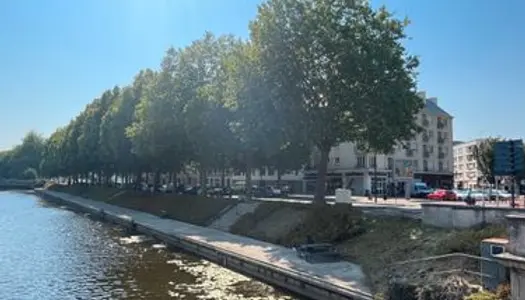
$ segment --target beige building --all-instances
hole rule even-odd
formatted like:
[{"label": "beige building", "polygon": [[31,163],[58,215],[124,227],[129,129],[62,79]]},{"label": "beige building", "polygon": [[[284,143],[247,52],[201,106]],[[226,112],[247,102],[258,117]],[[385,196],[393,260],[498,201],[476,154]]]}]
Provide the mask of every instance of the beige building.
[{"label": "beige building", "polygon": [[[453,131],[453,117],[438,106],[437,98],[427,98],[425,92],[418,93],[425,100],[425,106],[418,118],[420,124],[424,130],[404,147],[398,146],[392,155],[376,155],[369,153],[361,153],[353,143],[343,143],[333,148],[329,154],[328,175],[328,192],[332,192],[339,187],[344,187],[352,189],[354,194],[361,195],[366,191],[376,190],[380,193],[395,188],[404,190],[404,185],[415,180],[424,182],[433,187],[453,187],[453,157],[452,153]],[[315,159],[312,163],[301,171],[294,172],[282,175],[282,181],[292,186],[296,193],[313,193],[317,176]],[[252,178],[256,184],[273,184],[278,180],[275,171],[270,169],[253,170]],[[240,173],[228,175],[227,182],[240,182],[244,180],[246,174]],[[208,183],[213,184],[219,183],[219,177],[215,175],[209,178]],[[374,166],[377,162],[377,173],[374,173]]]},{"label": "beige building", "polygon": [[477,139],[475,140],[456,144],[453,148],[454,170],[454,183],[455,187],[460,188],[469,188],[478,187],[479,183],[478,178],[483,177],[478,167],[476,159],[474,153],[474,148],[480,144],[484,139]]}]

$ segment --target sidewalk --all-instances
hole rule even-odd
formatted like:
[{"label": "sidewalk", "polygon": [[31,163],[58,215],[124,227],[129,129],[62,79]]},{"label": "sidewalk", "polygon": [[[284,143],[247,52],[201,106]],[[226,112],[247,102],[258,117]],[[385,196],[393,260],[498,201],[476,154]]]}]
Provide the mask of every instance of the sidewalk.
[{"label": "sidewalk", "polygon": [[211,245],[216,248],[258,261],[286,271],[295,273],[303,277],[333,285],[339,288],[350,291],[364,299],[371,299],[370,291],[365,282],[365,276],[360,266],[349,262],[310,264],[298,258],[294,250],[280,246],[245,237],[239,236],[209,228],[201,227],[169,219],[163,219],[146,213],[62,193],[49,191],[42,191],[42,193],[74,203],[78,205],[96,210],[103,209],[105,213],[117,216],[121,218],[131,218],[136,224],[156,230],[165,234]]}]

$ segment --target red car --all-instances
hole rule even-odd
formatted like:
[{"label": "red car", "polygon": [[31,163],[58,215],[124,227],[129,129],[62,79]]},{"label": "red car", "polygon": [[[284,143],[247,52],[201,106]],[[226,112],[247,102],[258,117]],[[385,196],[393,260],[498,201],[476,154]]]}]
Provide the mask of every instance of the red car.
[{"label": "red car", "polygon": [[449,190],[442,189],[438,189],[427,196],[428,199],[435,200],[450,201],[454,201],[457,199],[456,195],[453,191]]}]

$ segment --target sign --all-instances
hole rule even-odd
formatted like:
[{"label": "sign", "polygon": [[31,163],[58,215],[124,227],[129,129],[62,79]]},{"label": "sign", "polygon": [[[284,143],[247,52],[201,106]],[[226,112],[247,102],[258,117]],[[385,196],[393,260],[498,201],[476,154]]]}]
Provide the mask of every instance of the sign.
[{"label": "sign", "polygon": [[511,176],[521,174],[524,170],[525,157],[524,153],[524,149],[522,140],[512,140],[506,141],[496,142],[493,149],[494,160],[493,165],[493,172],[495,176]]}]

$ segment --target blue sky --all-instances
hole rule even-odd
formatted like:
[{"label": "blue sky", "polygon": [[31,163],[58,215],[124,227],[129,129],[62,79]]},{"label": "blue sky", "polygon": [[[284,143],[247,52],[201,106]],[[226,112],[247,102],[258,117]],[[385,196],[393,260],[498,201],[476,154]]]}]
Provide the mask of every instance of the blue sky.
[{"label": "blue sky", "polygon": [[[51,0],[18,0],[14,1],[0,1],[0,149],[8,148],[19,142],[26,132],[33,129],[45,135],[50,134],[55,128],[66,124],[83,109],[85,105],[108,88],[129,83],[140,68],[157,68],[165,50],[170,46],[183,46],[200,37],[206,29],[216,34],[231,33],[245,38],[248,34],[248,23],[256,14],[258,0]],[[438,97],[440,105],[454,116],[454,138],[463,140],[490,135],[520,138],[525,135],[524,117],[525,111],[525,39],[525,1],[516,0],[496,1],[478,0],[444,1],[374,0],[373,5],[385,4],[400,16],[407,16],[413,21],[407,32],[413,38],[407,42],[408,51],[421,56],[419,87],[429,95]]]}]

